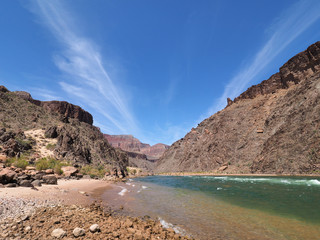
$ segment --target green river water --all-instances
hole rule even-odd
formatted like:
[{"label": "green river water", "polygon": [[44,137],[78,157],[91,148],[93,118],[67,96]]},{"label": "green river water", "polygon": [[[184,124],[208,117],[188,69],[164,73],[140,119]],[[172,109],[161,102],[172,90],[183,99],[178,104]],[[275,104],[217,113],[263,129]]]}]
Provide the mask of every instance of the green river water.
[{"label": "green river water", "polygon": [[119,205],[125,206],[125,210],[134,215],[146,215],[160,219],[164,226],[173,228],[177,231],[201,239],[280,239],[313,240],[320,239],[320,179],[313,177],[256,177],[222,176],[152,176],[143,178],[136,178],[122,185],[118,185],[113,191],[118,194],[105,194],[106,201]]}]

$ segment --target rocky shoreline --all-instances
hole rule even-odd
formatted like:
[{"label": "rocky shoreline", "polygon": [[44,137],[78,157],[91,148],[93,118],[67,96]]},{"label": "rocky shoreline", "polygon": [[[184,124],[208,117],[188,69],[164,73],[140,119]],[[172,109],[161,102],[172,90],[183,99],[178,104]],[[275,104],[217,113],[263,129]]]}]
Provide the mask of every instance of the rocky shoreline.
[{"label": "rocky shoreline", "polygon": [[69,206],[65,205],[56,205],[38,208],[33,214],[18,220],[2,223],[1,226],[2,230],[1,239],[59,239],[144,239],[191,239],[175,233],[173,229],[164,229],[160,223],[147,218],[136,218],[113,215],[111,209],[104,209],[95,203],[88,207],[82,207],[74,205]]},{"label": "rocky shoreline", "polygon": [[6,240],[13,239],[17,240],[28,239],[112,239],[188,239],[191,238],[179,235],[172,229],[165,229],[159,221],[153,220],[146,216],[142,218],[124,216],[107,207],[103,208],[101,204],[93,201],[100,198],[96,194],[95,188],[107,188],[111,183],[97,180],[60,180],[57,185],[45,185],[37,191],[27,188],[2,188],[0,192],[0,239]]}]

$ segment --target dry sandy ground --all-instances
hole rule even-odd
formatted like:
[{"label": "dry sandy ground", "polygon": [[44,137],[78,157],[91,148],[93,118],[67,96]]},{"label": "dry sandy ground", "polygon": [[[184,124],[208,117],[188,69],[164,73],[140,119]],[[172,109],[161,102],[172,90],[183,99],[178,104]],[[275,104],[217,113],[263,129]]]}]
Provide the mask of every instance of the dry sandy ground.
[{"label": "dry sandy ground", "polygon": [[37,188],[39,190],[34,190],[30,188],[19,187],[17,188],[0,188],[0,197],[10,197],[21,198],[31,200],[38,200],[54,202],[59,202],[65,204],[89,205],[91,203],[95,200],[99,200],[100,191],[101,192],[109,187],[110,183],[101,180],[87,179],[82,179],[80,180],[58,180],[58,185],[43,185]]},{"label": "dry sandy ground", "polygon": [[36,142],[36,146],[33,147],[38,154],[42,157],[52,156],[53,154],[53,149],[47,149],[46,145],[50,144],[53,146],[57,143],[57,139],[50,138],[46,138],[44,137],[44,133],[45,131],[41,129],[33,129],[24,132],[27,137],[29,137],[33,138]]}]

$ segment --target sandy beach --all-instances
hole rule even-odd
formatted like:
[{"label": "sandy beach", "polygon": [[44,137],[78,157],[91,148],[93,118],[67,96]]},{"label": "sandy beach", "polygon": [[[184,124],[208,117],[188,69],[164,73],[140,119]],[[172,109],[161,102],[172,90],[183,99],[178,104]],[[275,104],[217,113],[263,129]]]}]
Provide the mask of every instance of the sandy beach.
[{"label": "sandy beach", "polygon": [[40,200],[44,202],[60,203],[69,205],[73,204],[80,205],[89,205],[95,200],[94,197],[99,195],[94,193],[96,189],[102,189],[107,188],[111,184],[105,181],[99,180],[90,179],[70,180],[66,180],[62,179],[58,181],[58,185],[43,185],[35,190],[31,188],[24,187],[10,188],[0,188],[0,198],[6,197],[15,198],[20,198],[28,200]]}]

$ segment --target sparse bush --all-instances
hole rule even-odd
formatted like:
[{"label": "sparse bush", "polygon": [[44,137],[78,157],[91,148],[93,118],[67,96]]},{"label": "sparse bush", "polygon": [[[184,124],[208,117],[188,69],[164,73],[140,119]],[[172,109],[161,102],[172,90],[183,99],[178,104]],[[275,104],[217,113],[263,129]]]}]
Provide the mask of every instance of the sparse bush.
[{"label": "sparse bush", "polygon": [[18,168],[25,169],[29,164],[27,160],[26,161],[25,157],[22,157],[18,158],[8,158],[5,163],[5,166],[8,167],[13,166]]},{"label": "sparse bush", "polygon": [[28,165],[29,164],[28,161],[23,158],[18,158],[13,164],[14,166],[18,168],[25,169]]},{"label": "sparse bush", "polygon": [[63,173],[62,168],[61,170],[62,165],[61,164],[57,164],[54,168],[54,173],[60,175]]},{"label": "sparse bush", "polygon": [[84,175],[88,175],[93,178],[95,177],[99,177],[100,178],[104,177],[104,176],[107,171],[105,169],[103,165],[93,166],[89,165],[88,165],[81,167],[80,173],[82,173]]},{"label": "sparse bush", "polygon": [[8,167],[13,166],[13,164],[16,159],[14,158],[7,158],[5,162],[5,166]]},{"label": "sparse bush", "polygon": [[36,165],[36,169],[39,171],[49,169],[49,164],[47,158],[42,158],[38,160],[35,165]]},{"label": "sparse bush", "polygon": [[63,172],[61,168],[63,166],[67,166],[71,165],[67,162],[62,162],[51,157],[45,158],[47,157],[43,158],[42,158],[36,162],[36,169],[40,171],[43,170],[49,169],[53,169],[55,173],[61,175]]},{"label": "sparse bush", "polygon": [[143,171],[141,169],[132,167],[128,167],[126,168],[128,173],[128,174],[137,175],[135,174],[140,173]]}]

